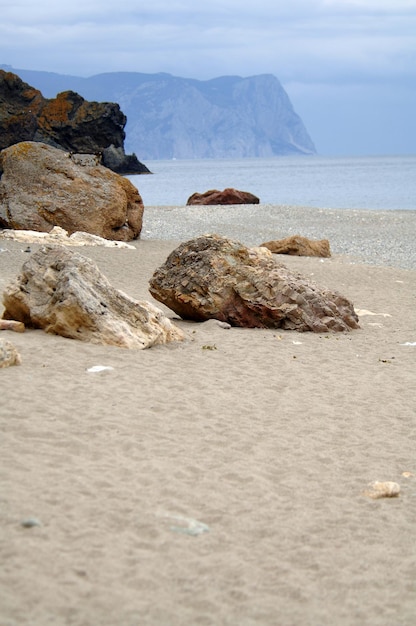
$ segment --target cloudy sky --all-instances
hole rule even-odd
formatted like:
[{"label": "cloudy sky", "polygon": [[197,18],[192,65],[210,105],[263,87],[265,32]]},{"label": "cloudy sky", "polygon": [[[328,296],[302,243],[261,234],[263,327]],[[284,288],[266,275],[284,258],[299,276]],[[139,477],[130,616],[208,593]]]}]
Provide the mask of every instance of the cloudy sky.
[{"label": "cloudy sky", "polygon": [[280,79],[321,154],[416,154],[416,125],[413,117],[416,106],[416,0],[233,0],[212,0],[200,3],[195,0],[73,0],[61,3],[54,0],[0,0],[0,63],[19,69],[43,70],[86,77],[108,71],[168,72],[178,76],[206,79],[229,74],[244,76],[271,73]]}]

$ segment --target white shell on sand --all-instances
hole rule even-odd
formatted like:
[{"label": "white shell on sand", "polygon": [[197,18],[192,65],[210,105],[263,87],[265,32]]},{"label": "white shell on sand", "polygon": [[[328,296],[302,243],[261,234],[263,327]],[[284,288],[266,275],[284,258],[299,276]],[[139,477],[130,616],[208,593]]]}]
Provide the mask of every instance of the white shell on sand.
[{"label": "white shell on sand", "polygon": [[355,309],[356,312],[359,317],[366,316],[377,316],[390,317],[392,316],[388,313],[376,313],[366,309]]},{"label": "white shell on sand", "polygon": [[185,516],[169,514],[164,514],[163,517],[178,523],[169,527],[172,531],[193,536],[197,536],[207,532],[209,532],[209,526],[204,523],[192,518],[185,517]]}]

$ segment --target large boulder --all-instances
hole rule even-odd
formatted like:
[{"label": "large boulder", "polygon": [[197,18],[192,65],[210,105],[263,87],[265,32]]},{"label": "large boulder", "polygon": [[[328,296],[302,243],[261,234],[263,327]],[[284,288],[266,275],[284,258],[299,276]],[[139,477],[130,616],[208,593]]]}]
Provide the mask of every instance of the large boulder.
[{"label": "large boulder", "polygon": [[295,235],[279,240],[274,240],[260,244],[265,247],[275,254],[282,254],[300,256],[306,256],[329,257],[331,256],[329,240],[325,239],[319,240],[314,240],[299,235]]},{"label": "large boulder", "polygon": [[258,197],[249,192],[237,190],[233,188],[227,188],[222,191],[216,190],[209,190],[203,193],[195,193],[190,196],[187,201],[187,205],[224,205],[247,204],[259,204],[260,201]]},{"label": "large boulder", "polygon": [[24,323],[26,327],[40,328],[50,333],[97,344],[115,345],[120,347],[142,349],[155,345],[184,339],[183,333],[156,307],[150,303],[136,300],[114,288],[91,260],[67,248],[55,246],[43,246],[25,262],[19,276],[8,285],[3,294],[4,313],[2,318],[16,320]]},{"label": "large boulder", "polygon": [[144,207],[140,194],[130,181],[102,166],[87,162],[83,164],[72,158],[70,153],[36,142],[22,142],[0,151],[0,227],[48,232],[55,226],[59,226],[71,234],[77,231],[87,232],[110,240],[127,241],[137,238],[141,232]]},{"label": "large boulder", "polygon": [[170,308],[183,318],[199,321],[215,318],[235,326],[288,329],[302,331],[326,332],[331,331],[346,331],[358,327],[358,319],[351,302],[337,292],[319,288],[312,282],[280,264],[266,248],[248,248],[236,241],[215,235],[204,235],[183,243],[171,253],[164,264],[154,272],[150,282],[150,291],[153,297]]},{"label": "large boulder", "polygon": [[99,155],[103,165],[119,173],[126,174],[134,174],[149,173],[148,167],[138,161],[136,155],[126,155],[124,151],[125,127],[127,119],[117,103],[107,103],[89,102],[73,91],[62,92],[52,99],[45,99],[40,92],[23,81],[15,74],[0,69],[0,150],[23,141],[36,141],[76,153],[85,153]]}]

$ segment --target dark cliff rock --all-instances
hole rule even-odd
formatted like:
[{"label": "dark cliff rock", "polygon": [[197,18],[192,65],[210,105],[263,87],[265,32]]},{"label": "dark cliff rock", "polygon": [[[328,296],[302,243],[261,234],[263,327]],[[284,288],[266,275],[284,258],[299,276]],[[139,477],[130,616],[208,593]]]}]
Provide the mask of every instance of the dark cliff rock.
[{"label": "dark cliff rock", "polygon": [[23,141],[37,141],[75,153],[97,154],[101,156],[102,164],[120,174],[132,174],[149,173],[147,167],[138,161],[136,155],[126,155],[124,151],[125,127],[127,119],[117,103],[107,103],[89,102],[73,91],[66,91],[58,94],[56,98],[50,99],[44,98],[40,91],[23,82],[16,74],[0,70],[0,150]]}]

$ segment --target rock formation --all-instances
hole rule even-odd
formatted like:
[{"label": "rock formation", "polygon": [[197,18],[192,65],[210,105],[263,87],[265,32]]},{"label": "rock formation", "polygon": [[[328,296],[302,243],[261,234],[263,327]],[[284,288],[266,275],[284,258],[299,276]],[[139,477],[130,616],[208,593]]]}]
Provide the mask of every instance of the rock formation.
[{"label": "rock formation", "polygon": [[187,201],[187,205],[224,205],[247,204],[259,204],[260,201],[258,197],[249,192],[237,190],[233,188],[227,188],[222,191],[216,190],[209,190],[203,193],[195,193],[190,196]]},{"label": "rock formation", "polygon": [[329,240],[325,239],[319,240],[314,240],[298,235],[294,235],[281,240],[275,240],[264,243],[261,244],[261,247],[265,247],[275,254],[283,254],[301,256],[331,257]]},{"label": "rock formation", "polygon": [[139,146],[142,159],[172,159],[270,157],[276,155],[315,154],[315,147],[300,117],[294,110],[287,93],[275,76],[268,74],[247,77],[233,76],[223,76],[204,81],[170,75],[166,73],[148,74],[133,72],[108,72],[85,78],[61,75],[54,73],[20,69],[14,71],[26,81],[40,89],[46,97],[53,97],[60,91],[71,89],[79,93],[88,100],[118,102],[128,119],[125,145],[127,151],[136,151]]},{"label": "rock formation", "polygon": [[23,141],[38,141],[74,153],[95,154],[102,164],[116,172],[124,174],[150,173],[147,167],[139,162],[135,155],[126,155],[124,151],[126,116],[122,113],[118,104],[108,103],[89,102],[73,91],[60,92],[53,100],[44,98],[41,92],[24,82],[15,74],[0,69],[0,150]]},{"label": "rock formation", "polygon": [[266,248],[248,248],[236,241],[215,235],[205,235],[183,243],[170,254],[166,261],[153,275],[150,282],[150,291],[153,297],[170,308],[183,318],[201,321],[214,318],[235,326],[285,329],[316,332],[343,331],[358,328],[358,319],[351,302],[337,292],[318,288],[315,284],[298,274],[291,272],[276,260]]},{"label": "rock formation", "polygon": [[21,365],[21,360],[20,356],[14,345],[10,342],[4,339],[0,339],[0,368],[3,368],[15,365]]},{"label": "rock formation", "polygon": [[143,202],[137,190],[129,180],[100,165],[81,165],[72,158],[70,154],[56,148],[37,142],[22,142],[0,151],[0,227],[5,228],[44,231],[49,232],[53,226],[59,226],[71,234],[77,231],[84,231],[110,240],[127,241],[137,238],[141,233],[143,213]]},{"label": "rock formation", "polygon": [[55,246],[43,246],[25,262],[19,276],[6,287],[3,296],[4,311],[3,319],[12,319],[23,322],[27,327],[40,328],[50,333],[97,344],[112,345],[127,348],[143,349],[154,345],[183,340],[183,333],[156,307],[150,303],[137,301],[113,287],[91,260],[67,248]]}]

